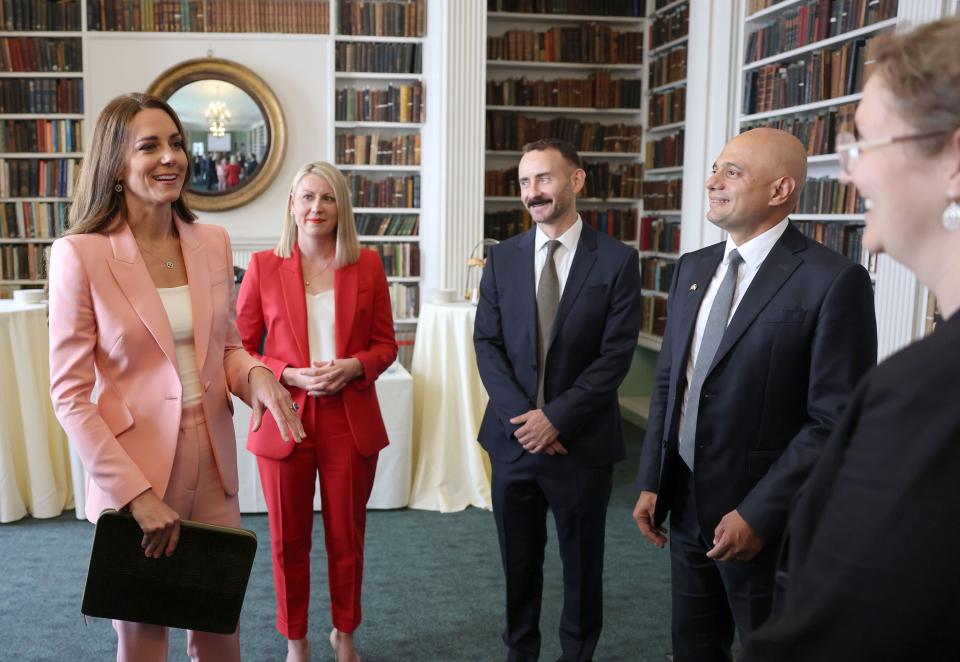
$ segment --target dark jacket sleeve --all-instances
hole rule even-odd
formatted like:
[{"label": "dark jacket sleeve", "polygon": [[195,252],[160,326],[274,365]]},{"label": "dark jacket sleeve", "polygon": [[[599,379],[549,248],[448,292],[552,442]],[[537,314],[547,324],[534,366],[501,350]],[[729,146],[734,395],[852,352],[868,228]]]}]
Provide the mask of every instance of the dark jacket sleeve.
[{"label": "dark jacket sleeve", "polygon": [[682,256],[676,265],[668,296],[666,325],[656,370],[645,436],[641,451],[641,459],[635,486],[641,491],[659,492],[659,473],[663,450],[662,444],[666,429],[669,425],[667,408],[670,386],[670,377],[674,360],[680,360],[680,357],[674,357],[672,343],[672,324],[677,318],[675,311],[680,302],[675,293],[684,258]]},{"label": "dark jacket sleeve", "polygon": [[507,352],[502,328],[496,262],[497,247],[490,247],[479,290],[480,296],[476,313],[474,329],[474,343],[479,373],[493,408],[507,437],[512,437],[519,426],[509,423],[510,419],[535,408],[516,378]]},{"label": "dark jacket sleeve", "polygon": [[877,361],[877,336],[872,285],[865,269],[857,264],[841,271],[828,289],[821,306],[811,347],[807,410],[808,421],[789,443],[783,453],[737,507],[738,512],[758,534],[767,539],[775,538],[784,531],[790,503],[818,459],[826,441],[838,422],[845,406],[859,381]]}]

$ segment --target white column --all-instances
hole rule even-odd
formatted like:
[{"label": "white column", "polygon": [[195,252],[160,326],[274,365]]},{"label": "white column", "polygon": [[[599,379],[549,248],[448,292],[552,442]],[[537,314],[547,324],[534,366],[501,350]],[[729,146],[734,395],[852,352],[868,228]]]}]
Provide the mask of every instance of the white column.
[{"label": "white column", "polygon": [[429,19],[430,45],[424,62],[427,85],[428,123],[433,126],[424,138],[423,188],[432,199],[429,206],[431,218],[423,218],[421,233],[426,265],[437,265],[437,272],[428,271],[424,276],[422,296],[427,297],[434,287],[462,289],[470,250],[483,236],[483,203],[485,126],[486,0],[431,0]]}]

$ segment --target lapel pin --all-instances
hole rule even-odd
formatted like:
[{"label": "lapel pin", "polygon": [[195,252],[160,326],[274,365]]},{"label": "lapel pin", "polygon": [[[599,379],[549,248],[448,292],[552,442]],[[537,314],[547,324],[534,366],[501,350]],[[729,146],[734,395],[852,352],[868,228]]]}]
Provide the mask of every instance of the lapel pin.
[{"label": "lapel pin", "polygon": [[698,287],[697,283],[694,283],[690,285],[689,290],[691,291],[695,291],[699,288]]}]

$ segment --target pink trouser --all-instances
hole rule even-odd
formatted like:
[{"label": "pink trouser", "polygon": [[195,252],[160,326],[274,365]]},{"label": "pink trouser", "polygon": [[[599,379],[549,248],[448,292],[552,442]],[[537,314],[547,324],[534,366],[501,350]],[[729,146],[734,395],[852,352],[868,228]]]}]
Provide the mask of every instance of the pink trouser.
[{"label": "pink trouser", "polygon": [[[201,405],[197,404],[183,409],[176,452],[169,484],[163,500],[183,518],[206,523],[238,527],[241,522],[237,495],[230,497],[225,494],[213,453]],[[168,627],[114,620],[113,625],[118,634],[117,662],[166,662],[168,658]],[[187,630],[188,656],[195,662],[233,662],[240,661],[239,631],[229,635],[220,635],[197,631]]]}]

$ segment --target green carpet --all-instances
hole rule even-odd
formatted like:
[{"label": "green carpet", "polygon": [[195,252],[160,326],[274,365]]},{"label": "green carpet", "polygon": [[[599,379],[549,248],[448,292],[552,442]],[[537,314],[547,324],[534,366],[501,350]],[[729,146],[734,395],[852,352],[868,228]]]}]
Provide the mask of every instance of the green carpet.
[{"label": "green carpet", "polygon": [[[364,622],[356,636],[364,662],[492,662],[506,658],[499,636],[503,626],[503,583],[493,514],[473,508],[459,514],[443,514],[421,511],[371,511],[368,516],[367,557],[364,586]],[[0,528],[0,659],[18,661],[109,660],[115,657],[115,636],[109,622],[95,618],[85,625],[79,610],[93,530],[91,525],[74,519],[72,511],[54,520],[26,519]],[[669,552],[655,549],[642,539],[631,518],[634,495],[632,483],[638,460],[640,430],[627,426],[629,459],[618,465],[608,517],[605,577],[605,625],[596,656],[596,661],[663,662],[669,650]],[[267,516],[246,515],[243,524],[257,533],[260,544],[241,619],[242,652],[246,662],[282,661],[286,644],[275,628]],[[542,661],[552,662],[560,655],[557,634],[561,601],[561,568],[551,521],[545,568]],[[330,627],[320,515],[316,519],[310,635],[316,661],[333,660],[326,638]],[[184,633],[176,630],[171,635],[171,660],[186,660]]]}]

